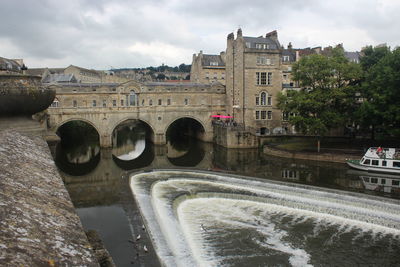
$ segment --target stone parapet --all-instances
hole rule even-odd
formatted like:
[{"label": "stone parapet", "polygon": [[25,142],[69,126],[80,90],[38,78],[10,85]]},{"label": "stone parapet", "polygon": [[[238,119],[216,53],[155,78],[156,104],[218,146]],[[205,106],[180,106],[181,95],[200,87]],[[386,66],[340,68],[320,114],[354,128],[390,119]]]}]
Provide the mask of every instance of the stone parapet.
[{"label": "stone parapet", "polygon": [[42,137],[25,132],[6,127],[0,123],[0,227],[1,231],[0,238],[0,266],[99,266],[92,254],[92,250],[68,193],[58,172],[47,145]]}]

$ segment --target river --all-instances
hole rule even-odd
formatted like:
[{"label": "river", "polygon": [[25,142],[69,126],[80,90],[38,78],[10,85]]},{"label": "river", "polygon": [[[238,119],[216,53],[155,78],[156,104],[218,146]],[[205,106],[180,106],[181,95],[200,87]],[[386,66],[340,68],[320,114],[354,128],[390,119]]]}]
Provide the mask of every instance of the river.
[{"label": "river", "polygon": [[[170,142],[165,146],[155,146],[145,139],[145,132],[137,131],[131,135],[128,130],[112,149],[100,149],[97,144],[85,143],[78,146],[63,143],[51,148],[57,164],[75,207],[85,229],[94,229],[98,231],[117,266],[156,266],[160,264],[150,243],[148,232],[156,245],[161,262],[171,266],[267,266],[344,266],[365,265],[388,266],[400,264],[400,216],[398,179],[352,171],[344,164],[295,160],[268,156],[256,149],[229,149],[198,141],[188,137]],[[165,170],[161,172],[151,172],[151,170]],[[147,222],[143,223],[141,213]]]}]

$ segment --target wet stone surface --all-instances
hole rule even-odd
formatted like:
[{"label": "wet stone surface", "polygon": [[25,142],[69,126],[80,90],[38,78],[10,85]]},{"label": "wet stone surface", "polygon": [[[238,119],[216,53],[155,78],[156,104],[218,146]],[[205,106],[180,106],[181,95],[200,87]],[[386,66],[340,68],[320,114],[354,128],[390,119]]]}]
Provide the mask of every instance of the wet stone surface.
[{"label": "wet stone surface", "polygon": [[0,124],[0,227],[1,231],[0,238],[0,266],[99,266],[96,260],[92,255],[92,251],[79,219],[75,212],[74,207],[66,190],[52,158],[48,146],[42,138],[16,132],[10,129],[6,130]]}]

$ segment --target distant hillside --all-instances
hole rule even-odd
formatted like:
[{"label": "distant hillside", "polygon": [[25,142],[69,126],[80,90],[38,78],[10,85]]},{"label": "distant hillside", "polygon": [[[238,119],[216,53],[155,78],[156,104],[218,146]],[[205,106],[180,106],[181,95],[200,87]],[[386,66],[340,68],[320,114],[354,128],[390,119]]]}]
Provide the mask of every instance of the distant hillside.
[{"label": "distant hillside", "polygon": [[111,71],[118,73],[116,72],[131,71],[141,71],[146,70],[154,73],[167,72],[179,72],[190,73],[191,67],[191,65],[187,65],[182,63],[178,66],[173,67],[166,65],[162,65],[157,67],[149,66],[151,67],[141,68],[129,68],[111,69]]}]

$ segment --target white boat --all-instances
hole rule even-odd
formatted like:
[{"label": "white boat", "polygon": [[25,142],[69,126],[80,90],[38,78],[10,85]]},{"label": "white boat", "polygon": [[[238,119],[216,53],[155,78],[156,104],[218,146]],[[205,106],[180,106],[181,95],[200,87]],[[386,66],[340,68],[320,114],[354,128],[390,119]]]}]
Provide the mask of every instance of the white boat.
[{"label": "white boat", "polygon": [[351,167],[360,170],[371,172],[380,172],[396,174],[400,174],[400,148],[382,148],[372,147],[368,149],[368,150],[362,158],[361,160],[347,160],[346,163]]}]

